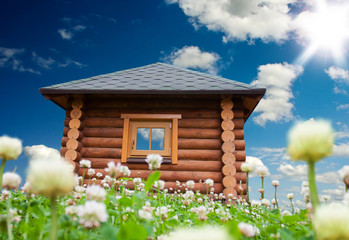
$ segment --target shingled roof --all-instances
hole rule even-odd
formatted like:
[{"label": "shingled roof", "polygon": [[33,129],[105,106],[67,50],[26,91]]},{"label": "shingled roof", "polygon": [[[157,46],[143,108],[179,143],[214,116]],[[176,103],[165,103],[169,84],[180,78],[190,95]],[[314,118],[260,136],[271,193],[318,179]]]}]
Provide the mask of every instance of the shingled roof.
[{"label": "shingled roof", "polygon": [[97,76],[89,78],[67,82],[46,87],[40,89],[41,94],[45,95],[56,94],[251,94],[264,95],[266,89],[253,87],[247,84],[212,75],[207,74],[163,63],[155,63],[149,65]]}]

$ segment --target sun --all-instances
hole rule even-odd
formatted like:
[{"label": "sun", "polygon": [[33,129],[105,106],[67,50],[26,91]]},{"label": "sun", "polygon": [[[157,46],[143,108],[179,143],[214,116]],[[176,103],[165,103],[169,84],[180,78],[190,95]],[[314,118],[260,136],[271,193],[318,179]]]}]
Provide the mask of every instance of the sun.
[{"label": "sun", "polygon": [[335,60],[343,60],[344,54],[349,41],[349,4],[334,4],[330,5],[324,0],[318,0],[316,8],[314,12],[306,11],[299,14],[295,21],[298,31],[298,33],[309,45],[301,57],[305,62],[316,52],[326,53],[326,57],[331,54]]}]

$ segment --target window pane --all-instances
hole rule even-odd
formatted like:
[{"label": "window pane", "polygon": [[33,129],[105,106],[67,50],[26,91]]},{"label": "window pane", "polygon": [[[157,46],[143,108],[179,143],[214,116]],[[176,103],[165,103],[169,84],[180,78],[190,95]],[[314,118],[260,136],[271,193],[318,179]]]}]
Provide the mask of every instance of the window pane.
[{"label": "window pane", "polygon": [[136,149],[139,150],[149,150],[149,145],[150,141],[149,136],[150,138],[150,128],[137,128],[137,138]]},{"label": "window pane", "polygon": [[152,128],[152,133],[151,146],[151,150],[164,150],[164,137],[165,129],[163,128]]}]

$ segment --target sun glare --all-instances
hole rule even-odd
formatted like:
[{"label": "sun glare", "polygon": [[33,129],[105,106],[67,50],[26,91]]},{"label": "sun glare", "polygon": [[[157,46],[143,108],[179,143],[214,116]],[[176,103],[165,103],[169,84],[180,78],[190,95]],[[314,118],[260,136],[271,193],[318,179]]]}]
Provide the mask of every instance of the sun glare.
[{"label": "sun glare", "polygon": [[309,46],[302,55],[300,61],[304,63],[313,55],[317,52],[325,53],[326,57],[331,54],[334,59],[338,61],[343,60],[345,49],[349,39],[349,4],[344,4],[343,2],[339,5],[329,5],[323,0],[318,0],[316,9],[314,12],[306,11],[302,13],[297,17],[296,21],[299,31],[300,36],[304,39]]}]

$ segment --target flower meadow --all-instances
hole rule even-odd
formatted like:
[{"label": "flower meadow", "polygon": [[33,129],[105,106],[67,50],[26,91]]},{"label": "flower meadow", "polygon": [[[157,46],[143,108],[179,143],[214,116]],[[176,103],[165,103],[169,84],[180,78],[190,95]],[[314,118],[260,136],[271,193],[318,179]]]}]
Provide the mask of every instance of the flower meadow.
[{"label": "flower meadow", "polygon": [[[212,188],[214,182],[210,179],[202,180],[207,189],[207,193],[200,193],[193,190],[197,183],[190,181],[183,183],[177,182],[175,189],[164,189],[165,184],[158,169],[161,169],[162,157],[153,153],[145,158],[151,172],[147,179],[129,178],[130,172],[127,166],[110,162],[105,170],[108,174],[96,174],[97,178],[92,178],[95,174],[90,161],[83,159],[79,163],[84,173],[81,177],[74,174],[72,165],[60,157],[58,153],[42,145],[27,147],[24,150],[30,159],[27,179],[23,187],[19,188],[22,179],[14,172],[3,173],[6,161],[15,160],[22,152],[22,142],[18,139],[5,136],[0,137],[0,157],[2,161],[0,169],[0,178],[2,189],[0,199],[0,239],[115,239],[132,240],[145,239],[172,240],[201,239],[199,240],[253,239],[349,239],[349,192],[343,198],[343,202],[320,205],[316,189],[315,174],[315,163],[331,153],[334,140],[334,135],[329,122],[311,120],[298,124],[290,131],[288,152],[292,159],[308,162],[308,181],[303,183],[302,190],[307,209],[300,209],[293,207],[293,192],[286,195],[291,204],[291,209],[283,209],[278,205],[277,189],[280,184],[277,179],[269,183],[264,182],[264,177],[270,173],[265,166],[255,170],[249,163],[243,163],[242,170],[248,174],[253,171],[261,178],[260,201],[244,199],[239,196],[216,194]],[[264,199],[264,184],[271,184],[275,189],[273,200]],[[341,173],[344,184],[349,188],[349,165]],[[125,186],[131,182],[134,187],[132,191]]]}]

